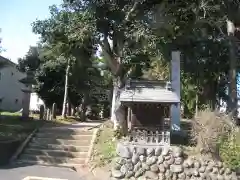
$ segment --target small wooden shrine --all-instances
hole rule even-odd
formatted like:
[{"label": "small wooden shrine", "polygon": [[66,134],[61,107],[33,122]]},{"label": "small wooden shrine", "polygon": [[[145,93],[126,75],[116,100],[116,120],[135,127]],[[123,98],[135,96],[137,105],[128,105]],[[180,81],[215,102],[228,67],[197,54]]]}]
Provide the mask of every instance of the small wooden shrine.
[{"label": "small wooden shrine", "polygon": [[144,144],[145,145],[161,145],[170,144],[170,125],[171,121],[170,114],[170,109],[172,105],[177,105],[180,101],[176,93],[172,92],[171,83],[163,81],[129,80],[126,85],[124,90],[121,92],[120,97],[121,104],[126,108],[127,114],[125,123],[125,127],[127,127],[128,131],[127,139],[130,143],[138,145]]}]

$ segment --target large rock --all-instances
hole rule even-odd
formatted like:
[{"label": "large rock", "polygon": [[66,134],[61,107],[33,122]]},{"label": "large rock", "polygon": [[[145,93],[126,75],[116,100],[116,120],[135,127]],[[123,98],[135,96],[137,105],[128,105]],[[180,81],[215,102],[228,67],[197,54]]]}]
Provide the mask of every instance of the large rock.
[{"label": "large rock", "polygon": [[112,177],[117,178],[123,178],[124,176],[124,175],[121,171],[117,170],[112,170],[112,174],[111,172],[112,176]]},{"label": "large rock", "polygon": [[117,146],[117,150],[116,151],[119,156],[123,158],[131,158],[132,154],[130,150],[127,146],[125,146],[120,143],[118,143]]},{"label": "large rock", "polygon": [[171,172],[175,173],[179,173],[183,172],[183,166],[181,165],[170,165],[170,168]]}]

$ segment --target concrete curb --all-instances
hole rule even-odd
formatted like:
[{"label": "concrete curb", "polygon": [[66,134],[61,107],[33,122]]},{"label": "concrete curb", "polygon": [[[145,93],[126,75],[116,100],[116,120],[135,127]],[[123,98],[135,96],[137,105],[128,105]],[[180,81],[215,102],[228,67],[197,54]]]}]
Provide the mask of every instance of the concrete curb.
[{"label": "concrete curb", "polygon": [[88,154],[86,159],[85,164],[88,164],[92,155],[93,150],[94,148],[94,144],[96,140],[98,132],[99,132],[99,128],[95,130],[94,131],[92,137],[92,138],[89,149]]},{"label": "concrete curb", "polygon": [[14,163],[12,162],[15,161],[23,151],[28,144],[29,142],[36,133],[37,132],[39,128],[35,128],[37,129],[34,129],[30,135],[28,135],[28,136],[16,151],[10,159],[9,162],[10,164]]}]

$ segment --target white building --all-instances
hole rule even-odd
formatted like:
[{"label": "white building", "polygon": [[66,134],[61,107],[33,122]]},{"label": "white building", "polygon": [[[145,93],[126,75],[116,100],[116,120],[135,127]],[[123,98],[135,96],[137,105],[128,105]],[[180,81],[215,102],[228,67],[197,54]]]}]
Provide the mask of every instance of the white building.
[{"label": "white building", "polygon": [[40,110],[40,106],[43,105],[44,105],[44,103],[42,99],[38,97],[40,96],[36,95],[38,94],[34,92],[32,94],[31,92],[30,103],[30,111],[34,112],[38,111],[37,112]]},{"label": "white building", "polygon": [[21,72],[17,69],[17,65],[9,60],[1,56],[0,57],[0,62],[2,62],[5,64],[3,68],[0,68],[0,109],[3,111],[9,111],[14,112],[18,111],[22,109],[23,95],[22,89],[27,87],[25,85],[19,82],[19,80],[27,76],[26,75],[26,74]]}]

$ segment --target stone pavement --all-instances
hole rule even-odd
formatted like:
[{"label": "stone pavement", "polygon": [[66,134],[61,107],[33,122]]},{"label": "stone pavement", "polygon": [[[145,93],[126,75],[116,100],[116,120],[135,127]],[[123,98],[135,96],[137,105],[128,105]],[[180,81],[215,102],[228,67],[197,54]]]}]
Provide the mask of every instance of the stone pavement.
[{"label": "stone pavement", "polygon": [[61,180],[61,179],[66,180],[86,180],[88,179],[83,179],[80,174],[69,168],[57,167],[44,166],[36,165],[33,165],[29,166],[23,166],[19,167],[15,166],[10,166],[2,168],[0,168],[0,180],[22,180],[27,177],[30,176],[47,178],[51,178],[54,180],[54,178]]}]

